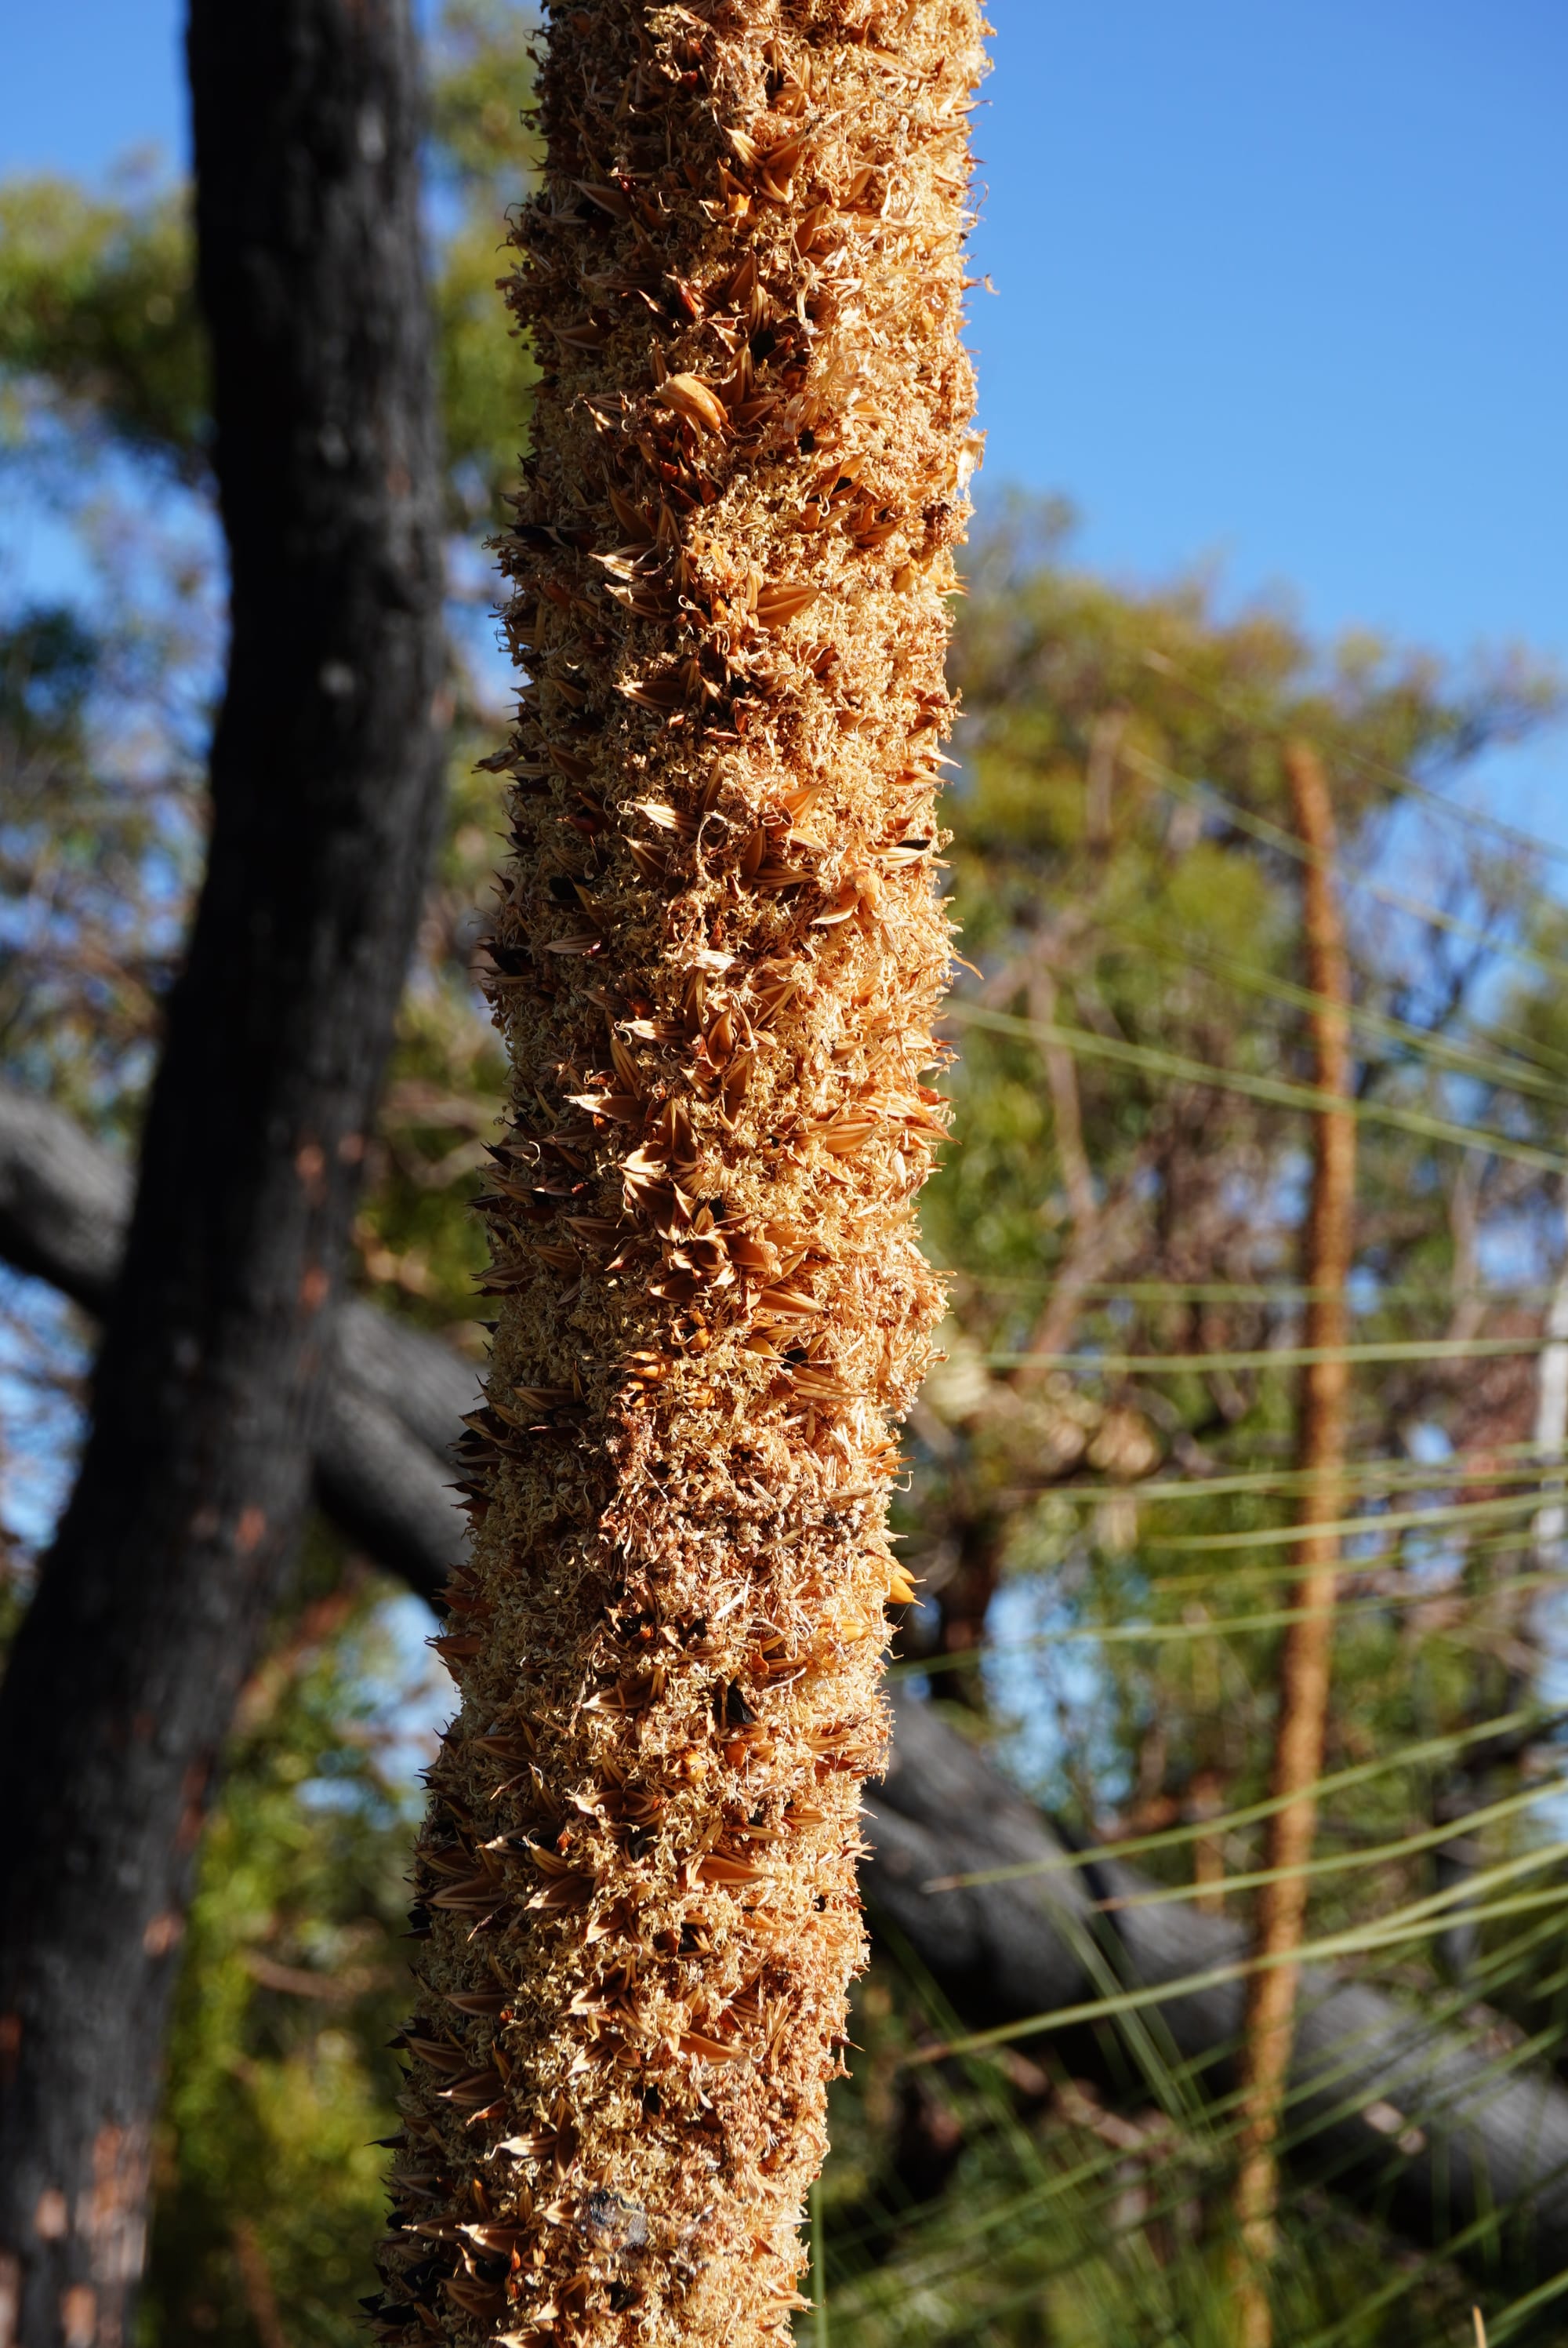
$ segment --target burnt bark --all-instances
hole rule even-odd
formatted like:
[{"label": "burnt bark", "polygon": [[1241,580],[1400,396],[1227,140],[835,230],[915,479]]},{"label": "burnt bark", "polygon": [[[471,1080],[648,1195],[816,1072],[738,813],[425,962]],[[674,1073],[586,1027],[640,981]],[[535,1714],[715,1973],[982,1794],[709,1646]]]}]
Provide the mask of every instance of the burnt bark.
[{"label": "burnt bark", "polygon": [[[1166,1991],[1150,2016],[1205,2091],[1230,2094],[1242,2033],[1248,1935],[1242,1926],[1184,1906],[1098,1908],[1153,1889],[1150,1878],[1104,1854],[1075,1866],[1056,1831],[970,1745],[926,1707],[897,1695],[892,1766],[869,1799],[861,1881],[874,1931],[884,1922],[970,2028],[1017,2025],[1027,2042],[1030,2019],[1102,1994],[1106,1960],[1123,1984]],[[1303,1973],[1282,2140],[1286,2157],[1365,2204],[1378,2199],[1414,2238],[1444,2242],[1495,2209],[1497,2234],[1476,2239],[1471,2253],[1486,2267],[1552,2272],[1568,2262],[1568,2092],[1544,2071],[1521,2072],[1485,2049],[1459,2016],[1437,2019],[1383,1990],[1311,1967]],[[343,1531],[426,1597],[436,1596],[460,1537],[448,1457],[473,1378],[446,1347],[355,1303],[336,1314],[334,1393],[346,1406],[316,1424],[315,1488]],[[86,1242],[67,1182],[113,1200],[113,1159],[61,1113],[0,1085],[0,1256],[67,1289]],[[1056,2040],[1073,2068],[1118,2092],[1137,2074],[1113,2035],[1092,2028]],[[400,1491],[416,1495],[393,1551],[377,1548],[354,1495],[393,1515]],[[929,1883],[952,1875],[1012,1864],[1037,1870],[1016,1880],[932,1892]],[[119,1242],[110,1207],[92,1244],[112,1266]],[[1227,1979],[1194,1987],[1192,1977],[1234,1967]],[[1393,2114],[1406,2145],[1388,2134]]]},{"label": "burnt bark", "polygon": [[[195,1849],[236,1693],[255,1653],[304,1509],[338,1266],[415,919],[440,793],[443,675],[438,466],[418,209],[416,55],[404,0],[290,0],[248,11],[192,0],[188,47],[194,108],[200,295],[212,345],[216,479],[231,560],[231,643],[227,691],[213,745],[211,855],[148,1116],[135,1209],[95,1379],[93,1421],[79,1475],[0,1694],[0,1768],[8,1825],[0,1878],[0,2287],[22,2348],[123,2342],[142,2255],[149,2138]],[[77,1245],[78,1284],[102,1278]]]}]

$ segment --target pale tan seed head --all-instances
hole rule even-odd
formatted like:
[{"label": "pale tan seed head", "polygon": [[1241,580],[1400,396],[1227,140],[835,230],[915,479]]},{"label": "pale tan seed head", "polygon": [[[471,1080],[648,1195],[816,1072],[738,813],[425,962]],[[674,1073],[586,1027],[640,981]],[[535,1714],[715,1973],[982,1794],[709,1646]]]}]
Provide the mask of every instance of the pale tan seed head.
[{"label": "pale tan seed head", "polygon": [[950,948],[935,882],[947,609],[972,454],[970,369],[960,341],[968,96],[983,67],[973,0],[712,0],[689,7],[584,0],[553,10],[540,82],[546,183],[518,221],[509,296],[546,368],[513,535],[507,626],[524,681],[508,757],[516,857],[500,878],[493,994],[514,1067],[512,1114],[487,1192],[498,1317],[487,1403],[471,1422],[462,1465],[476,1529],[442,1646],[462,1691],[420,1846],[421,1977],[381,2325],[387,2337],[748,2343],[788,2327],[802,2262],[798,2230],[864,1939],[856,1890],[860,1785],[881,1754],[884,1605],[911,1595],[885,1536],[885,1498],[942,1298],[916,1243],[913,1204],[942,1129],[930,1034]]}]

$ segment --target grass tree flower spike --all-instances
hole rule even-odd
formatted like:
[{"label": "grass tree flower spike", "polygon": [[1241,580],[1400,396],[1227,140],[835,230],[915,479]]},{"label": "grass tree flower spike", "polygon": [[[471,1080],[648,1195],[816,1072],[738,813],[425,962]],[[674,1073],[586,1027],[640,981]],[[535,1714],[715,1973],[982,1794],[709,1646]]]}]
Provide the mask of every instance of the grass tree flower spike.
[{"label": "grass tree flower spike", "polygon": [[499,1314],[486,1404],[471,1422],[463,1470],[476,1530],[440,1644],[462,1699],[436,1765],[417,1863],[420,1979],[379,2322],[386,2337],[744,2343],[785,2332],[799,2298],[801,2208],[825,2152],[825,2108],[864,1941],[854,1881],[861,1786],[883,1749],[884,1604],[911,1596],[884,1530],[897,1422],[917,1388],[942,1297],[917,1249],[913,1208],[943,1122],[927,1075],[950,939],[935,883],[948,608],[976,444],[961,319],[971,93],[984,66],[975,0],[579,0],[551,14],[538,93],[548,158],[541,191],[518,217],[510,302],[545,370],[506,564],[520,714],[506,753],[514,845],[493,933],[494,998],[515,1076],[487,1198]]}]

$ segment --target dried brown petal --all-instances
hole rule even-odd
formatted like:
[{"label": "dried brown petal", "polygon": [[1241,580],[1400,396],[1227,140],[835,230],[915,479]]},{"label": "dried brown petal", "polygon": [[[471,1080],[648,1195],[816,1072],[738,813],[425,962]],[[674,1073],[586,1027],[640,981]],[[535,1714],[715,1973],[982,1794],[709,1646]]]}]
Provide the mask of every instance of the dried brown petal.
[{"label": "dried brown petal", "polygon": [[728,413],[723,404],[710,386],[693,375],[682,373],[668,376],[659,387],[657,396],[661,402],[708,432],[717,434],[724,429],[728,422]]}]

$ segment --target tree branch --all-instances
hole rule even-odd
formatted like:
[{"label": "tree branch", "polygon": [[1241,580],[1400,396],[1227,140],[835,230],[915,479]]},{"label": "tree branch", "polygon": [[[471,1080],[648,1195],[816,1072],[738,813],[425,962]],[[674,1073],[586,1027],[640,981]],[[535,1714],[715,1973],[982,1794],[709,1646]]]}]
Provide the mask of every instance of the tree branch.
[{"label": "tree branch", "polygon": [[102,1316],[118,1276],[131,1210],[135,1179],[129,1168],[56,1106],[9,1086],[0,1086],[0,1255],[17,1271],[38,1277],[94,1314]]},{"label": "tree branch", "polygon": [[[314,1487],[319,1504],[352,1542],[432,1601],[461,1549],[463,1524],[445,1479],[448,1454],[478,1395],[476,1374],[451,1348],[348,1298],[330,1310],[328,1344],[332,1373],[325,1380],[314,1448]],[[128,1168],[64,1111],[14,1086],[0,1082],[0,1260],[45,1282],[97,1317],[105,1312],[118,1278],[130,1218],[133,1179]]]}]

